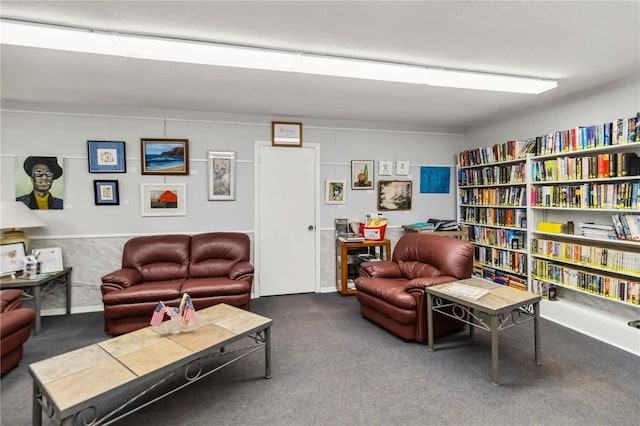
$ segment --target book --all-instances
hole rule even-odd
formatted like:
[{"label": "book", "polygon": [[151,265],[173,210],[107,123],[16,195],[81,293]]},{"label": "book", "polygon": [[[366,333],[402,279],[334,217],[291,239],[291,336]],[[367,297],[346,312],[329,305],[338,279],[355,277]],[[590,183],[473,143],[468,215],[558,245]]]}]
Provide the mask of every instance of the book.
[{"label": "book", "polygon": [[443,289],[441,290],[448,293],[454,295],[472,299],[477,300],[488,294],[490,290],[467,285],[459,283],[454,283]]}]

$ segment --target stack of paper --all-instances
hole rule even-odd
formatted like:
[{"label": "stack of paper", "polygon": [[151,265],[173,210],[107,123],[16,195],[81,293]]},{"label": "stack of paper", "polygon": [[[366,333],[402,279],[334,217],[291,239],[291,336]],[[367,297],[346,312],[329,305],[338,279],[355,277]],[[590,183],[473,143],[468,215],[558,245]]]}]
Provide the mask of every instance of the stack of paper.
[{"label": "stack of paper", "polygon": [[489,289],[485,289],[458,283],[454,283],[446,288],[442,289],[442,291],[449,293],[453,295],[469,298],[476,300],[479,299],[489,293]]}]

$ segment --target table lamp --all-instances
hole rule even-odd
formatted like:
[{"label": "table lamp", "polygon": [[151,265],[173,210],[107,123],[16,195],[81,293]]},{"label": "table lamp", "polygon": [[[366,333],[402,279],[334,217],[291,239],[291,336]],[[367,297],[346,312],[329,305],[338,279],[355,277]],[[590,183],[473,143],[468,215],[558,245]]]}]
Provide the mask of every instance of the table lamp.
[{"label": "table lamp", "polygon": [[23,231],[15,228],[28,228],[45,226],[46,224],[27,206],[23,202],[11,201],[9,202],[0,202],[0,229],[9,229],[3,233],[1,240],[2,244],[18,243],[21,242],[25,244],[25,252],[29,254],[29,240],[26,236]]}]

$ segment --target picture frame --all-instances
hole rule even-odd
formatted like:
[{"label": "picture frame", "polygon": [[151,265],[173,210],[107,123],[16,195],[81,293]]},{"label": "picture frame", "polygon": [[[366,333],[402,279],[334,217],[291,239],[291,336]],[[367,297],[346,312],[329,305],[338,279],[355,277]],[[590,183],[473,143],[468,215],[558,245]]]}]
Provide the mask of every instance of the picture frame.
[{"label": "picture frame", "polygon": [[336,179],[326,179],[325,196],[325,204],[346,204],[346,180]]},{"label": "picture frame", "polygon": [[382,210],[386,211],[391,210],[411,210],[412,202],[412,180],[382,180],[378,182],[377,201],[378,210]]},{"label": "picture frame", "polygon": [[119,189],[118,180],[94,180],[94,201],[95,205],[119,205]]},{"label": "picture frame", "polygon": [[88,169],[89,173],[126,173],[126,145],[124,141],[103,141],[87,140],[88,160]]},{"label": "picture frame", "polygon": [[141,186],[141,216],[185,216],[187,211],[186,184],[149,184],[143,183]]},{"label": "picture frame", "polygon": [[374,160],[351,160],[351,190],[367,190],[374,189]]},{"label": "picture frame", "polygon": [[40,269],[40,273],[44,274],[47,273],[62,271],[64,269],[62,255],[62,251],[61,247],[53,247],[49,248],[32,249],[32,253],[41,264]]},{"label": "picture frame", "polygon": [[381,176],[391,176],[392,172],[392,161],[380,161],[378,165],[378,175]]},{"label": "picture frame", "polygon": [[422,166],[420,169],[420,193],[450,193],[451,167],[444,167]]},{"label": "picture frame", "polygon": [[302,123],[296,122],[272,122],[272,146],[291,147],[302,147]]},{"label": "picture frame", "polygon": [[159,139],[141,138],[141,174],[146,175],[189,175],[189,139]]},{"label": "picture frame", "polygon": [[235,187],[236,165],[236,152],[208,151],[208,200],[212,201],[225,200],[235,200],[236,189]]},{"label": "picture frame", "polygon": [[410,162],[408,161],[397,161],[396,164],[396,175],[402,175],[406,176],[409,175],[410,167]]},{"label": "picture frame", "polygon": [[24,265],[24,258],[26,254],[24,241],[15,243],[1,244],[0,251],[0,275],[4,275],[23,271]]}]

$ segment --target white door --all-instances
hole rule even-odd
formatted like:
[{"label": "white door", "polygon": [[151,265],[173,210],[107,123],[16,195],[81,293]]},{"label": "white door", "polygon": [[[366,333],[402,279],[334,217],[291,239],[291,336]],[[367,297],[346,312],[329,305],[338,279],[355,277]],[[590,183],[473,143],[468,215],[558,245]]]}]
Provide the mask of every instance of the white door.
[{"label": "white door", "polygon": [[256,143],[256,239],[255,243],[257,290],[259,296],[315,292],[319,290],[319,245],[317,228],[319,203],[319,146],[315,144],[308,144],[302,147],[272,147],[270,143]]}]

